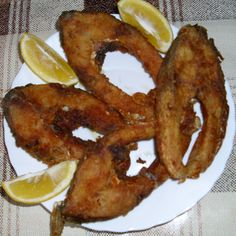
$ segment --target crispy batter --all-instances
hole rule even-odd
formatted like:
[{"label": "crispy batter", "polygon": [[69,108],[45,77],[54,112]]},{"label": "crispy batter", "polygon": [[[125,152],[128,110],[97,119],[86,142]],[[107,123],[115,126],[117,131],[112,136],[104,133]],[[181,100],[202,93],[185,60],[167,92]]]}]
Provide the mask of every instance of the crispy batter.
[{"label": "crispy batter", "polygon": [[124,123],[119,114],[93,96],[86,92],[78,89],[64,87],[58,84],[48,84],[46,85],[29,85],[25,87],[20,87],[13,89],[7,94],[3,100],[3,107],[4,113],[12,132],[16,139],[16,144],[24,149],[32,155],[47,164],[52,165],[59,162],[70,159],[80,159],[84,157],[85,150],[91,146],[92,141],[84,141],[71,135],[72,131],[79,126],[84,126],[92,129],[100,133],[105,134],[122,126]]},{"label": "crispy batter", "polygon": [[[181,29],[176,39],[173,43],[164,60],[158,76],[156,110],[156,141],[157,151],[161,159],[171,176],[176,179],[184,180],[186,177],[195,178],[210,165],[220,147],[225,134],[228,114],[228,107],[226,99],[226,92],[224,86],[224,77],[220,65],[221,56],[215,47],[212,39],[208,40],[206,30],[202,27],[196,25],[192,26],[188,25]],[[186,131],[186,127],[189,127],[189,122],[193,124],[193,118],[189,117],[189,112],[193,111],[193,104],[195,100],[200,103],[204,121],[202,128],[191,152],[188,162],[186,166],[182,163],[183,154],[181,148],[183,141],[183,135]],[[187,128],[187,135],[189,129]]]},{"label": "crispy batter", "polygon": [[65,12],[59,19],[59,27],[62,46],[68,59],[69,63],[75,71],[82,82],[88,90],[92,91],[93,94],[105,102],[109,104],[121,113],[129,123],[137,121],[149,121],[154,119],[154,115],[153,108],[149,106],[141,106],[136,99],[130,96],[114,85],[109,82],[107,77],[101,72],[101,68],[106,52],[109,51],[119,50],[123,52],[127,52],[135,56],[143,65],[152,78],[156,79],[162,60],[158,52],[141,34],[141,33],[131,26],[118,20],[114,17],[105,13],[87,13],[74,11],[72,12]]},{"label": "crispy batter", "polygon": [[86,160],[85,160],[79,165],[72,184],[67,196],[62,212],[63,216],[68,220],[75,220],[78,222],[84,222],[101,220],[105,220],[125,214],[136,206],[143,198],[147,197],[154,188],[164,182],[168,177],[167,171],[160,164],[157,159],[149,168],[145,168],[136,176],[129,177],[124,174],[119,176],[114,167],[114,161],[113,150],[133,142],[140,140],[154,138],[154,128],[153,123],[147,123],[141,125],[129,126],[113,132],[100,139],[95,150],[89,153]]}]

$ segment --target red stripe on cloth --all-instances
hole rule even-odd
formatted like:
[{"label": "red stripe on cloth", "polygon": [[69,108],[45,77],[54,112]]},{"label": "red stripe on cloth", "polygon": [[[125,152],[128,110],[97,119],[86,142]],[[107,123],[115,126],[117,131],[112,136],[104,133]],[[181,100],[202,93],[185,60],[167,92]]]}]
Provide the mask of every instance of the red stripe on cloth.
[{"label": "red stripe on cloth", "polygon": [[26,16],[26,29],[25,29],[27,33],[29,30],[29,24],[30,20],[29,17],[30,19],[29,15],[30,17],[31,4],[31,0],[29,0],[27,1]]},{"label": "red stripe on cloth", "polygon": [[0,35],[4,35],[8,34],[8,30],[9,14],[10,4],[6,2],[4,3],[5,2],[1,3],[0,4],[1,11],[0,18],[1,25],[0,30]]},{"label": "red stripe on cloth", "polygon": [[178,0],[179,10],[179,19],[182,23],[183,19],[183,7],[182,0]]},{"label": "red stripe on cloth", "polygon": [[110,1],[104,0],[85,0],[84,3],[84,11],[88,12],[90,11],[101,12],[114,13],[118,13],[117,4],[115,0]]},{"label": "red stripe on cloth", "polygon": [[16,28],[15,24],[16,20],[16,12],[17,2],[16,1],[12,1],[13,3],[13,13],[12,22],[12,26],[10,30],[10,33],[16,33]]},{"label": "red stripe on cloth", "polygon": [[20,15],[19,22],[18,33],[21,33],[22,32],[23,20],[23,16],[24,14],[23,9],[24,1],[21,1],[20,4]]},{"label": "red stripe on cloth", "polygon": [[175,16],[176,12],[175,11],[174,0],[170,0],[171,12],[171,16],[172,22],[175,22],[176,20],[176,14]]},{"label": "red stripe on cloth", "polygon": [[167,10],[167,5],[165,0],[163,0],[163,15],[167,18],[168,17]]}]

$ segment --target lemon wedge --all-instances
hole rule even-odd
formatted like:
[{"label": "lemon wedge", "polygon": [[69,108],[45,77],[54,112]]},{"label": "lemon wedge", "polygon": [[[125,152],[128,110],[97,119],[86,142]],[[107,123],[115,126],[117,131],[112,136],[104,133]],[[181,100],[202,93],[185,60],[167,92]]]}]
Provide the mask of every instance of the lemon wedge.
[{"label": "lemon wedge", "polygon": [[2,182],[2,186],[5,191],[9,196],[14,201],[26,204],[37,204],[46,201],[60,193],[68,187],[72,179],[77,166],[77,161],[64,161],[49,168],[45,170],[39,172],[26,174],[27,175],[20,176],[12,180],[8,181]]},{"label": "lemon wedge", "polygon": [[173,33],[171,27],[166,18],[162,15],[160,11],[151,4],[143,0],[120,0],[118,3],[118,9],[122,20],[127,23],[137,28],[148,40],[157,50],[163,53],[166,53],[170,46],[173,40]]},{"label": "lemon wedge", "polygon": [[48,83],[60,83],[69,86],[78,83],[78,79],[76,75],[72,69],[64,59],[54,50],[42,40],[34,35],[28,33],[24,33],[20,40],[20,51],[23,58],[25,62],[34,73],[40,78],[44,81]]}]

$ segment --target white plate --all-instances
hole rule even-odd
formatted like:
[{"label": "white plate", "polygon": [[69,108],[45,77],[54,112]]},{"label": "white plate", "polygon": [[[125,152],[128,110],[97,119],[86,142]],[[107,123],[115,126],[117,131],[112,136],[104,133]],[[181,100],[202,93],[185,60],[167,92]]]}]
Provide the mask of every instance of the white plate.
[{"label": "white plate", "polygon": [[[230,109],[226,135],[223,144],[211,166],[196,180],[188,180],[181,184],[177,184],[175,181],[169,180],[155,190],[149,197],[145,199],[133,210],[126,215],[110,220],[101,222],[81,224],[83,227],[95,230],[103,231],[122,232],[143,230],[158,225],[165,223],[188,210],[208,192],[222,173],[227,160],[229,157],[232,149],[235,126],[234,113],[234,105],[229,85],[227,80],[225,84],[227,93],[227,98]],[[139,91],[146,92],[155,86],[150,78],[144,71],[140,63],[133,57],[127,54],[116,52],[107,54],[103,67],[103,71],[110,79],[114,83],[130,94]],[[17,174],[20,175],[44,169],[45,165],[35,160],[20,148],[16,147],[15,141],[5,120],[4,119],[5,137],[5,142],[11,162]],[[153,141],[139,142],[139,150],[131,153],[132,164],[128,174],[132,175],[137,173],[141,166],[134,161],[139,157],[147,160],[147,165],[155,158],[154,153]],[[29,83],[38,84],[43,83],[38,77],[31,72],[25,64],[23,64],[11,87],[23,86]],[[48,44],[64,57],[64,54],[59,42],[59,34],[55,33],[47,41]],[[53,202],[64,199],[66,192],[65,190],[62,194],[42,204],[47,209],[51,211]],[[173,29],[175,36],[178,30],[173,25]]]}]

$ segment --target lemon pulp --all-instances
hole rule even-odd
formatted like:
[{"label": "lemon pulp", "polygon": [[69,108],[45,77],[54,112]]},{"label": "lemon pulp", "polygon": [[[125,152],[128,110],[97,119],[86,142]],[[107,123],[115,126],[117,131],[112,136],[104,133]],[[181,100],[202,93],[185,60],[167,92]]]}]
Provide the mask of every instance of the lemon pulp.
[{"label": "lemon pulp", "polygon": [[163,53],[165,53],[169,48],[173,40],[173,33],[169,23],[168,23],[167,19],[163,16],[159,10],[149,3],[143,0],[120,0],[118,3],[118,9],[122,20],[127,23],[137,28],[149,41],[156,49]]},{"label": "lemon pulp", "polygon": [[61,163],[60,163],[40,172],[32,173],[20,176],[12,180],[3,182],[2,186],[6,193],[15,201],[27,204],[33,204],[40,203],[49,199],[57,195],[69,186],[70,183],[76,169],[77,161],[66,161]]},{"label": "lemon pulp", "polygon": [[25,62],[34,73],[40,78],[44,81],[48,83],[59,83],[64,84],[68,86],[78,83],[78,79],[74,72],[67,62],[53,49],[43,41],[39,38],[32,34],[24,33],[20,40],[20,51],[23,58]]}]

